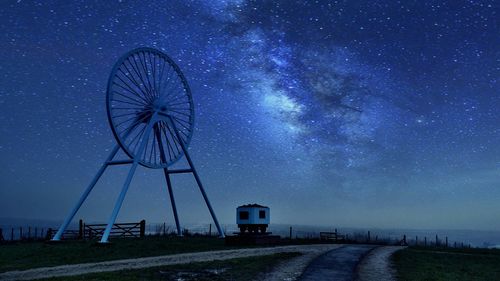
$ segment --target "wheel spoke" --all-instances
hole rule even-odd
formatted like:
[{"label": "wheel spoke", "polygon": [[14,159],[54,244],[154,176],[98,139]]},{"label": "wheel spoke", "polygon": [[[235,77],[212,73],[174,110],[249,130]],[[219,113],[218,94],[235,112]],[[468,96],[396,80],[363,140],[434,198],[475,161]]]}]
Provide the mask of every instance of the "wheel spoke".
[{"label": "wheel spoke", "polygon": [[[176,155],[180,154],[180,150],[179,148],[180,144],[178,142],[180,141],[177,138],[177,137],[174,132],[173,133],[169,125],[167,124],[166,123],[166,128],[168,131],[171,137],[171,139],[172,139],[177,151]],[[177,145],[179,144],[179,146]]]},{"label": "wheel spoke", "polygon": [[114,118],[118,118],[131,115],[137,115],[136,112],[130,112],[132,113],[128,112],[130,113],[119,114],[117,115],[113,115]]},{"label": "wheel spoke", "polygon": [[180,115],[188,117],[191,117],[191,114],[189,114],[179,111],[176,109],[175,110],[170,108],[168,111],[171,112],[173,112]]},{"label": "wheel spoke", "polygon": [[188,128],[191,124],[190,122],[180,119],[172,115],[171,115],[175,120],[178,123],[182,122],[184,124],[181,124],[181,126],[186,127],[187,124]]},{"label": "wheel spoke", "polygon": [[144,121],[144,120],[149,116],[145,115],[138,119],[136,118],[138,117],[133,117],[128,119],[121,123],[115,126],[118,127],[122,124],[125,123],[126,123],[134,119],[137,119],[131,124],[129,124],[127,128],[122,131],[123,133],[123,131],[135,129],[135,127]]},{"label": "wheel spoke", "polygon": [[141,63],[142,69],[145,77],[141,79],[146,87],[146,85],[144,81],[145,80],[148,82],[149,88],[146,89],[150,90],[147,92],[149,93],[151,98],[153,99],[153,96],[151,92],[151,86],[149,82],[149,77],[147,69],[145,65],[145,63],[146,63],[144,54],[143,52],[144,62],[140,55],[141,53],[138,53],[137,55],[140,65]]},{"label": "wheel spoke", "polygon": [[178,100],[186,97],[182,96],[176,96],[176,98],[171,99],[173,98],[167,100],[166,102],[167,104],[172,102],[175,101],[176,101]]},{"label": "wheel spoke", "polygon": [[171,88],[169,90],[166,97],[167,101],[171,101],[174,98],[186,98],[185,93],[185,89],[177,84],[178,85],[175,85]]},{"label": "wheel spoke", "polygon": [[[168,138],[167,135],[166,131],[165,126],[166,125],[164,121],[161,121],[160,128],[161,126],[161,132],[164,134],[165,138],[165,142],[167,143],[167,149],[169,157],[169,160],[172,161],[172,155],[174,155],[174,151]],[[172,154],[171,152],[172,150]]]},{"label": "wheel spoke", "polygon": [[156,164],[156,134],[155,134],[152,140],[153,144],[152,143],[152,148],[150,152],[149,162],[152,163],[152,159],[151,161],[153,154],[153,150],[154,152],[154,164]]},{"label": "wheel spoke", "polygon": [[151,69],[152,71],[153,85],[154,87],[152,88],[154,93],[155,98],[157,98],[158,97],[156,91],[157,88],[156,83],[156,64],[155,55],[148,53],[148,56],[150,60]]},{"label": "wheel spoke", "polygon": [[160,60],[163,62],[163,66],[161,72],[160,71],[160,76],[158,86],[158,95],[161,100],[162,94],[162,86],[164,70],[165,66],[168,63],[164,60]]},{"label": "wheel spoke", "polygon": [[[172,67],[170,72],[168,76],[167,77],[167,82],[168,82],[167,86],[164,91],[164,97],[166,98],[170,96],[169,92],[173,92],[178,85],[175,80],[176,76],[177,76],[175,71]],[[173,74],[173,78],[172,76]]]},{"label": "wheel spoke", "polygon": [[123,103],[133,105],[139,106],[143,107],[144,105],[139,104],[135,103],[127,102],[129,101],[124,101],[117,99],[115,99],[114,102],[121,103]]},{"label": "wheel spoke", "polygon": [[[114,90],[113,93],[114,94],[116,94],[124,98],[128,99],[128,101],[126,102],[130,103],[134,102],[135,104],[135,105],[143,107],[145,104],[140,101],[128,96],[123,93],[117,92],[119,91]],[[119,101],[121,100],[115,99],[115,101]]]},{"label": "wheel spoke", "polygon": [[[143,136],[146,138],[146,142],[144,150],[143,154],[142,152],[143,156],[140,158],[143,160],[147,159],[146,158],[148,148],[149,142],[149,136]],[[139,150],[138,153],[140,153]]]},{"label": "wheel spoke", "polygon": [[[122,75],[126,77],[132,84],[136,86],[138,90],[142,93],[142,95],[135,90],[126,82],[119,76],[117,76],[120,81],[128,88],[126,89],[121,85],[115,82],[115,84],[126,90],[130,93],[134,95],[140,99],[146,104],[148,104],[151,102],[146,99],[147,97],[144,93],[140,86],[136,82],[132,80],[133,76],[134,75]],[[123,73],[121,69],[118,70]],[[132,76],[132,78],[129,77]]]},{"label": "wheel spoke", "polygon": [[134,119],[136,119],[136,117],[132,117],[130,118],[115,124],[116,129],[117,128],[126,123],[133,120]]},{"label": "wheel spoke", "polygon": [[[142,53],[144,60],[143,66],[145,71],[145,74],[147,78],[148,84],[151,90],[153,90],[153,88],[151,84],[150,77],[151,77],[150,72],[147,67],[147,61],[145,52],[142,52]],[[150,64],[151,66],[151,62],[150,60]],[[151,92],[152,94],[154,93],[152,92]]]},{"label": "wheel spoke", "polygon": [[[115,81],[113,84],[119,87],[137,97],[141,99],[144,103],[145,104],[149,103],[148,101],[143,98],[140,94],[136,92],[124,81],[123,81],[121,77],[117,75],[116,77],[124,84],[127,88],[120,84]],[[125,93],[121,93],[122,95],[122,96],[126,97],[131,100],[134,101],[141,103],[140,101],[128,96],[125,96]],[[115,90],[114,93],[120,93]]]},{"label": "wheel spoke", "polygon": [[117,107],[113,106],[112,109],[113,110],[137,110],[137,107]]},{"label": "wheel spoke", "polygon": [[142,135],[146,128],[146,125],[142,126],[142,129],[139,130],[139,132],[137,132],[135,136],[131,139],[128,145],[130,146],[137,140],[138,140],[134,147],[133,147],[131,151],[135,151],[135,149],[138,143],[139,143],[140,137]]},{"label": "wheel spoke", "polygon": [[153,150],[155,149],[156,141],[156,136],[154,132],[154,125],[152,131],[151,137],[152,135],[151,142],[151,147],[149,151],[149,157],[146,159],[148,160],[147,162],[155,165],[156,159],[153,158]]},{"label": "wheel spoke", "polygon": [[[137,63],[135,56],[136,55],[132,56],[128,59],[129,64],[131,65],[134,70],[136,74],[140,80],[144,88],[144,92],[143,92],[145,95],[150,101],[151,102],[153,100],[151,95],[148,90],[143,78],[141,69]],[[131,61],[131,59],[133,61],[133,65]]]},{"label": "wheel spoke", "polygon": [[176,107],[174,106],[179,105],[190,104],[190,101],[184,101],[186,102],[181,102],[170,104],[172,103],[168,103],[169,107],[170,106]]},{"label": "wheel spoke", "polygon": [[[130,143],[129,145],[131,145],[135,142],[135,144],[131,151],[134,155],[135,156],[137,157],[136,149],[141,141],[143,135],[146,130],[147,126],[148,125],[144,125],[142,128],[142,129],[134,138]],[[138,141],[135,141],[136,139]]]},{"label": "wheel spoke", "polygon": [[[146,87],[144,84],[141,77],[132,64],[129,61],[129,63],[131,67],[134,71],[140,80],[141,80],[143,87],[141,87],[141,83],[138,83],[140,82],[136,80],[134,76],[125,63],[123,64],[126,69],[130,74],[131,75],[125,75],[123,71],[121,70],[120,70],[139,90],[143,95],[143,101],[144,99],[146,103],[150,103],[151,101],[149,94],[148,95]],[[144,87],[144,91],[143,89]]]}]

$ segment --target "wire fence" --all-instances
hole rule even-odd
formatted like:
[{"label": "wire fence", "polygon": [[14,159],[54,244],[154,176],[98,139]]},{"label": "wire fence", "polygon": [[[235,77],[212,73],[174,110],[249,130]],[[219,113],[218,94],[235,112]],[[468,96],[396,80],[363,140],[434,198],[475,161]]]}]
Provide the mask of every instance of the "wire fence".
[{"label": "wire fence", "polygon": [[[306,226],[270,225],[269,229],[274,235],[278,235],[282,238],[292,240],[296,239],[309,240],[326,240],[329,242],[352,243],[381,244],[379,245],[403,245],[429,247],[452,247],[459,248],[472,247],[471,243],[455,239],[451,239],[446,235],[408,235],[405,233],[388,233],[381,231],[340,230],[329,228],[317,228]],[[51,239],[58,227],[16,226],[0,227],[0,242],[4,243],[15,242],[46,241]],[[147,224],[142,221],[137,225],[141,224],[143,236],[178,236],[177,229],[174,225],[166,223],[153,223]],[[214,224],[192,224],[181,227],[181,236],[220,236]],[[65,233],[67,239],[95,239],[98,235],[90,236],[82,235],[82,229],[69,229]],[[239,232],[236,224],[221,225],[224,235],[235,235]],[[80,222],[80,228],[82,227],[82,222]],[[132,234],[131,237],[137,237]]]}]

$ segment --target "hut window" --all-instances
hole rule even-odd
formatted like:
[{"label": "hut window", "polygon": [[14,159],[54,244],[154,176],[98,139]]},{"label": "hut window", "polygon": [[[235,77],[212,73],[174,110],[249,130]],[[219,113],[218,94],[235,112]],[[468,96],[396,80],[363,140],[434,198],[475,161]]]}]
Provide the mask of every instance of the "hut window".
[{"label": "hut window", "polygon": [[240,220],[248,220],[249,218],[249,212],[247,211],[241,211],[240,210],[239,215]]},{"label": "hut window", "polygon": [[259,213],[259,218],[261,219],[265,219],[266,217],[266,212],[264,210],[260,210]]}]

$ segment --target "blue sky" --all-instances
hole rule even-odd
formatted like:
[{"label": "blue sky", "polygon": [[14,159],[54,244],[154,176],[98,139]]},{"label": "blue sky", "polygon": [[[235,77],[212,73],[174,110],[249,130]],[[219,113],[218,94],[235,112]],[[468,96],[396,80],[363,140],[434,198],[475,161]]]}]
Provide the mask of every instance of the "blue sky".
[{"label": "blue sky", "polygon": [[[491,1],[152,1],[146,4],[135,1],[3,1],[0,5],[0,62],[0,154],[0,216],[61,220],[65,216],[115,144],[106,116],[105,103],[106,82],[113,65],[121,55],[134,48],[144,46],[157,48],[169,54],[182,69],[192,89],[196,116],[195,130],[189,148],[219,218],[224,223],[233,223],[235,206],[253,202],[271,206],[273,222],[370,227],[445,228],[499,230],[500,168],[499,92],[500,58],[499,5]],[[142,219],[173,222],[162,171],[141,168],[131,186],[118,220]],[[127,167],[112,167],[98,185],[78,216],[91,220],[106,220],[127,173]],[[192,179],[185,175],[174,178],[174,186],[181,222],[209,222],[210,218]]]}]

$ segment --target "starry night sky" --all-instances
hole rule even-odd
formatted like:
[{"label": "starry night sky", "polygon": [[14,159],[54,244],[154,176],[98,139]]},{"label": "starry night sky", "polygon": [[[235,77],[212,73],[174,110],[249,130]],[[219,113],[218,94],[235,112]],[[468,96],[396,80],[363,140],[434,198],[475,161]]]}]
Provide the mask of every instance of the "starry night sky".
[{"label": "starry night sky", "polygon": [[[13,217],[62,220],[66,215],[116,143],[107,120],[105,104],[106,82],[113,66],[120,56],[133,48],[145,46],[157,48],[169,54],[180,66],[192,88],[196,117],[195,130],[190,146],[190,152],[220,221],[233,224],[235,207],[249,202],[271,206],[272,222],[360,227],[447,228],[500,230],[500,114],[500,52],[499,3],[491,1],[158,1],[1,1],[0,9],[0,217]],[[162,172],[140,167],[117,220],[173,221]],[[129,169],[124,167],[110,167],[76,218],[106,221]],[[208,213],[191,175],[176,175],[173,181],[181,222],[211,222]]]}]

